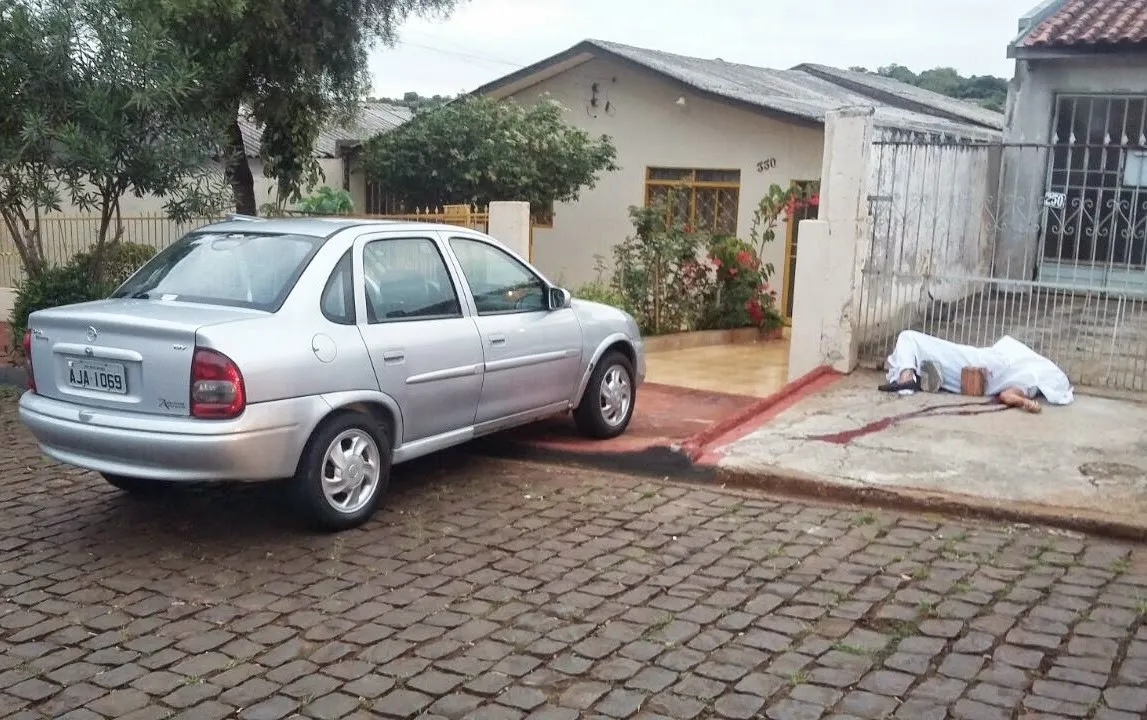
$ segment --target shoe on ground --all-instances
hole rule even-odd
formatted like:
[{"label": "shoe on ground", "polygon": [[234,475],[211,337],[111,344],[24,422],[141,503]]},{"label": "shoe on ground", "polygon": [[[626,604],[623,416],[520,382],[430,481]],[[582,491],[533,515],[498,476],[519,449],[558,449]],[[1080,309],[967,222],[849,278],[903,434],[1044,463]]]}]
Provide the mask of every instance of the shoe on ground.
[{"label": "shoe on ground", "polygon": [[942,375],[940,366],[936,362],[930,361],[925,361],[921,366],[921,371],[918,380],[922,392],[935,393],[940,391],[942,380]]},{"label": "shoe on ground", "polygon": [[[893,392],[901,394],[907,394],[920,390],[920,381],[919,377],[915,376],[912,380],[908,382],[892,381],[879,386],[878,390],[882,392]],[[901,391],[910,391],[907,393]]]}]

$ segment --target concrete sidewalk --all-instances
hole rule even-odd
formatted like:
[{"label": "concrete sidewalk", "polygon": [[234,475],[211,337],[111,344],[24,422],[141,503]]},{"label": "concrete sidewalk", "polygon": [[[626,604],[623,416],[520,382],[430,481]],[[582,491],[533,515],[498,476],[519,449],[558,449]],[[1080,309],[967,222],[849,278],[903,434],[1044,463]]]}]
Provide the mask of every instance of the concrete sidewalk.
[{"label": "concrete sidewalk", "polygon": [[976,513],[1010,519],[1026,519],[1147,538],[1147,404],[1077,394],[1074,404],[1064,407],[1045,406],[1043,414],[1031,415],[982,399],[946,394],[889,395],[877,392],[880,374],[860,370],[803,399],[756,428],[720,438],[709,445],[700,463],[715,465],[726,480],[842,498]]}]

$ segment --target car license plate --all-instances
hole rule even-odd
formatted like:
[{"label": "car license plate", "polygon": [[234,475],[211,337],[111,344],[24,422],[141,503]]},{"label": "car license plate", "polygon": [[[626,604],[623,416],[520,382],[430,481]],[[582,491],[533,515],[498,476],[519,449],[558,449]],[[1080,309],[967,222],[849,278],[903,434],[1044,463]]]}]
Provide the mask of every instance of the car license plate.
[{"label": "car license plate", "polygon": [[127,393],[125,368],[122,364],[87,360],[70,360],[68,364],[68,382],[73,387],[90,390],[119,394]]}]

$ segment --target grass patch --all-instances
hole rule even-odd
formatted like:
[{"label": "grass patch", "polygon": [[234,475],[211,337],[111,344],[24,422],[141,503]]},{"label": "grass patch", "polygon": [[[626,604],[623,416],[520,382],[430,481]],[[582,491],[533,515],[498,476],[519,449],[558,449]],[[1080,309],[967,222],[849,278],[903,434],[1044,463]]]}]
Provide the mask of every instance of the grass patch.
[{"label": "grass patch", "polygon": [[869,650],[862,647],[857,646],[841,642],[837,642],[832,645],[832,649],[851,655],[864,656],[871,654]]},{"label": "grass patch", "polygon": [[1135,610],[1141,618],[1147,618],[1147,598],[1140,597],[1135,600]]}]

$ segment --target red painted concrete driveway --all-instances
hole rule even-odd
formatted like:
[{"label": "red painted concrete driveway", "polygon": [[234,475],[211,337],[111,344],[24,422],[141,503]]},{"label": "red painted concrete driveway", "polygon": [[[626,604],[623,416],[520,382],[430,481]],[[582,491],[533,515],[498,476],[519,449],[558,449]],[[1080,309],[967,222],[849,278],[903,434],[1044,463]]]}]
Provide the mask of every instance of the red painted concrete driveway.
[{"label": "red painted concrete driveway", "polygon": [[741,395],[718,393],[668,385],[645,383],[639,390],[634,415],[628,430],[619,437],[609,440],[586,439],[577,432],[572,415],[561,416],[503,433],[494,442],[498,445],[517,445],[543,451],[589,456],[638,454],[656,448],[667,448],[680,445],[690,438],[760,402],[761,398]]}]

